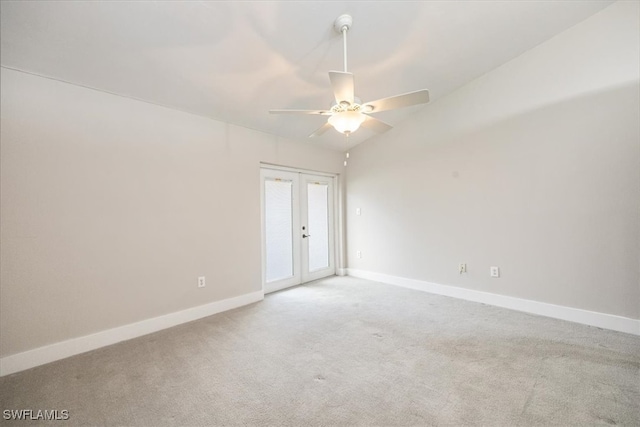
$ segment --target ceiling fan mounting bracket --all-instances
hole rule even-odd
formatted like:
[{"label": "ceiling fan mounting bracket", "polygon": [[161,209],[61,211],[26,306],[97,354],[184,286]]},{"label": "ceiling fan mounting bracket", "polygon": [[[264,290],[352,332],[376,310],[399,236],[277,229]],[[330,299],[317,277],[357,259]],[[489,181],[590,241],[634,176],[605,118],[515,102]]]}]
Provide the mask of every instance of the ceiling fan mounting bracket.
[{"label": "ceiling fan mounting bracket", "polygon": [[346,31],[350,30],[353,21],[351,15],[348,14],[344,14],[340,16],[334,21],[334,27],[335,31],[341,34],[346,27]]}]

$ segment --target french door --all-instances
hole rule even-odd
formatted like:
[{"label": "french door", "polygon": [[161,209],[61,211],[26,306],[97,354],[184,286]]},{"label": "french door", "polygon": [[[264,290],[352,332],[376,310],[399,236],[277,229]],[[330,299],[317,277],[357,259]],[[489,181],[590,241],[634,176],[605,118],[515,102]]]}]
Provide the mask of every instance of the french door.
[{"label": "french door", "polygon": [[263,280],[265,293],[271,292],[335,274],[334,237],[334,177],[273,169],[261,168],[261,182],[263,261]]}]

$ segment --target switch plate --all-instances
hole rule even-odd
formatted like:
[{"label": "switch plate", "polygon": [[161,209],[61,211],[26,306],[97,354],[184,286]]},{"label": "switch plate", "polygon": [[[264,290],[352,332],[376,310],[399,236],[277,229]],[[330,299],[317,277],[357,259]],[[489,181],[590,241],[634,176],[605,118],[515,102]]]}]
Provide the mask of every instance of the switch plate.
[{"label": "switch plate", "polygon": [[356,251],[356,255],[358,259],[361,259],[362,257],[361,251]]},{"label": "switch plate", "polygon": [[490,268],[490,276],[494,278],[499,278],[500,276],[500,274],[499,267],[493,266],[491,267]]},{"label": "switch plate", "polygon": [[460,263],[459,266],[459,274],[466,273],[467,271],[466,263]]},{"label": "switch plate", "polygon": [[356,215],[359,216],[361,215],[361,210],[360,208],[356,208]]},{"label": "switch plate", "polygon": [[205,276],[201,276],[199,277],[198,278],[198,288],[202,288],[206,286],[205,281]]}]

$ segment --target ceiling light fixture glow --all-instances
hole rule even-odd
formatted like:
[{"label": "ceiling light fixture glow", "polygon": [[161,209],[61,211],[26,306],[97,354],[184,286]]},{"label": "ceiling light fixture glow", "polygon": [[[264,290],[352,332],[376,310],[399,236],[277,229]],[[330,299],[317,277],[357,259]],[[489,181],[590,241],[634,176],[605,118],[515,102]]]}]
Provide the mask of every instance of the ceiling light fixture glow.
[{"label": "ceiling light fixture glow", "polygon": [[357,130],[365,119],[367,119],[365,115],[357,111],[342,111],[344,112],[335,113],[328,119],[328,123],[332,125],[337,131],[347,135]]}]

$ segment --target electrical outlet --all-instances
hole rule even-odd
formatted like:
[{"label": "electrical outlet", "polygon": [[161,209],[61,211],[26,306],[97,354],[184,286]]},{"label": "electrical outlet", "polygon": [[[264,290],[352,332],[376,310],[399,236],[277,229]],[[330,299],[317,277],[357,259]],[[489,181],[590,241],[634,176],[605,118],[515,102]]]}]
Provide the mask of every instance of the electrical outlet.
[{"label": "electrical outlet", "polygon": [[202,288],[206,286],[205,282],[205,278],[204,276],[200,276],[199,278],[198,276],[198,288]]},{"label": "electrical outlet", "polygon": [[494,278],[499,278],[500,276],[500,274],[499,267],[493,266],[491,267],[490,268],[490,276]]},{"label": "electrical outlet", "polygon": [[467,272],[467,268],[466,263],[460,263],[459,266],[459,274],[462,274]]},{"label": "electrical outlet", "polygon": [[356,251],[356,255],[358,259],[361,259],[362,257],[361,251]]}]

